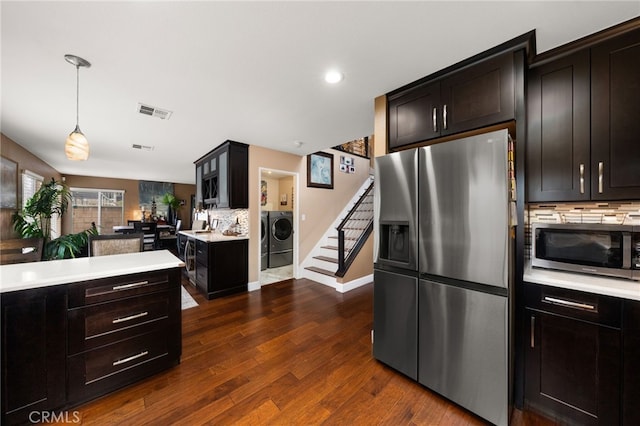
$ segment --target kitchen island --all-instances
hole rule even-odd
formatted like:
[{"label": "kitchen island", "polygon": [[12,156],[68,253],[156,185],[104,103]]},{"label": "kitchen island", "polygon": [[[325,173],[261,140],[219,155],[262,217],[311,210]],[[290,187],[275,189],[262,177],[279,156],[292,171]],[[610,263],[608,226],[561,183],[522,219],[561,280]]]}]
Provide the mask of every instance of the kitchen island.
[{"label": "kitchen island", "polygon": [[31,413],[59,412],[108,393],[178,364],[181,353],[181,268],[185,264],[166,250],[118,255],[37,262],[0,266],[0,292],[2,315],[2,424],[16,424],[29,422]]},{"label": "kitchen island", "polygon": [[191,281],[203,295],[210,299],[244,291],[248,288],[248,236],[224,235],[220,232],[206,231],[179,231],[179,239],[186,239],[185,248],[185,262],[193,265],[193,270],[189,277]]}]

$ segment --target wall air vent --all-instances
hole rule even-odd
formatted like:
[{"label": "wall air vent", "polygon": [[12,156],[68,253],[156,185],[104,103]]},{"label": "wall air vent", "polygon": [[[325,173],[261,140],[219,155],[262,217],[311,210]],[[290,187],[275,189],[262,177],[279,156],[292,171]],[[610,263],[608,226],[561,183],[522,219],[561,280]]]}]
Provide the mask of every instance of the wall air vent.
[{"label": "wall air vent", "polygon": [[146,105],[138,103],[138,112],[142,114],[150,116],[159,118],[165,120],[169,119],[172,114],[172,111],[164,110],[159,108]]},{"label": "wall air vent", "polygon": [[154,147],[153,146],[149,146],[137,144],[132,144],[132,148],[146,151],[153,151],[154,149]]}]

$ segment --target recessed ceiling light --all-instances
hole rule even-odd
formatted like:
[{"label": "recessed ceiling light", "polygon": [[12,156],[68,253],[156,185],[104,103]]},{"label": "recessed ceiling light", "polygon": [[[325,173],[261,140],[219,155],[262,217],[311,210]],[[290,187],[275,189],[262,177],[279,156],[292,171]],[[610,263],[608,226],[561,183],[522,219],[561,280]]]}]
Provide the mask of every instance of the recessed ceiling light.
[{"label": "recessed ceiling light", "polygon": [[342,73],[336,70],[329,70],[325,75],[325,80],[327,83],[334,84],[341,82],[343,80],[344,76]]}]

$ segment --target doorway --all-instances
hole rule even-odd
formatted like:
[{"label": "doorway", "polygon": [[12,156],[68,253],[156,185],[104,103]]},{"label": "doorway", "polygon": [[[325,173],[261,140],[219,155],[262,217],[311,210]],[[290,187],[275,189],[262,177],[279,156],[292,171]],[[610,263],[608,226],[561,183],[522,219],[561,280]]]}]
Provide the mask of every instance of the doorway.
[{"label": "doorway", "polygon": [[260,168],[260,193],[261,197],[260,208],[260,268],[259,281],[261,286],[289,279],[294,278],[297,272],[297,251],[298,244],[297,231],[297,199],[298,177],[297,173],[264,168]]}]

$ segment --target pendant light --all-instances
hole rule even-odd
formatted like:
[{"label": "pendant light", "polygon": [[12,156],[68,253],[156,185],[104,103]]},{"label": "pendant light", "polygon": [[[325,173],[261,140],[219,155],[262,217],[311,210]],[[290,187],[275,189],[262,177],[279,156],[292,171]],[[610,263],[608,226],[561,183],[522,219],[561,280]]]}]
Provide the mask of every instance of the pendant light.
[{"label": "pendant light", "polygon": [[65,56],[65,60],[76,67],[77,77],[76,117],[76,127],[69,135],[65,143],[65,153],[68,159],[76,161],[81,160],[87,160],[89,155],[89,145],[86,138],[79,128],[79,67],[91,67],[90,63],[84,59],[74,55],[67,54]]}]

